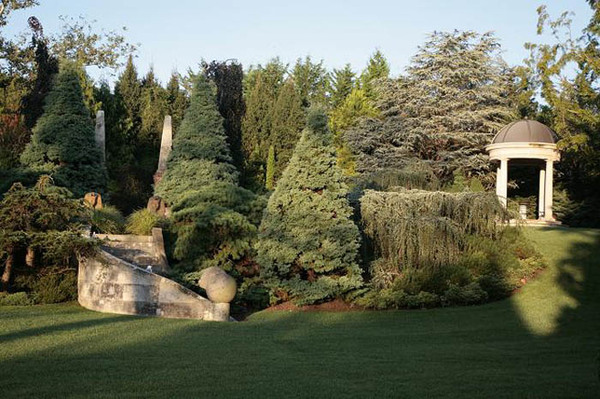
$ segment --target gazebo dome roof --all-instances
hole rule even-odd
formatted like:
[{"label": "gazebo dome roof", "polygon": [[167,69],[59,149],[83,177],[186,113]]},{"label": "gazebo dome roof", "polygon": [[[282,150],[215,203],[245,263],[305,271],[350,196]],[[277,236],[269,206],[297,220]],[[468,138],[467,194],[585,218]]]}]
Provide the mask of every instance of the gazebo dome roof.
[{"label": "gazebo dome roof", "polygon": [[501,129],[492,140],[492,144],[515,142],[522,142],[549,143],[553,144],[556,143],[556,133],[551,129],[542,123],[532,120],[519,120],[521,121],[512,122]]}]

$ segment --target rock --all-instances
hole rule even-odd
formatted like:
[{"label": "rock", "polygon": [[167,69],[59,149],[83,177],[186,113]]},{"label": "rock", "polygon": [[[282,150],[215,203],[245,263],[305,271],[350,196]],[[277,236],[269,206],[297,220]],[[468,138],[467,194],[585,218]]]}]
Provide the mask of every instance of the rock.
[{"label": "rock", "polygon": [[224,271],[217,267],[211,267],[204,270],[198,283],[201,288],[205,289],[208,297],[212,302],[219,303],[228,303],[232,301],[235,296],[237,289],[237,285],[234,278],[230,276]]},{"label": "rock", "polygon": [[169,214],[168,208],[166,202],[159,196],[152,196],[148,201],[147,205],[147,209],[152,212],[162,217],[167,217]]},{"label": "rock", "polygon": [[98,193],[94,192],[90,192],[85,194],[84,199],[84,203],[88,206],[94,209],[101,209],[103,208],[101,195]]}]

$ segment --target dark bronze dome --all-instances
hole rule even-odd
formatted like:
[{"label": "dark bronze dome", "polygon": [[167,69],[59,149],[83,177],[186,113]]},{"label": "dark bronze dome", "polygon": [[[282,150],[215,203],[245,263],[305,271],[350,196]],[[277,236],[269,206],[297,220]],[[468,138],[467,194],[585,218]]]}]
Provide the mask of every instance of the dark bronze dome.
[{"label": "dark bronze dome", "polygon": [[509,124],[502,128],[496,135],[492,141],[492,144],[515,142],[526,142],[547,143],[556,144],[556,133],[551,129],[542,123],[532,120],[520,120]]}]

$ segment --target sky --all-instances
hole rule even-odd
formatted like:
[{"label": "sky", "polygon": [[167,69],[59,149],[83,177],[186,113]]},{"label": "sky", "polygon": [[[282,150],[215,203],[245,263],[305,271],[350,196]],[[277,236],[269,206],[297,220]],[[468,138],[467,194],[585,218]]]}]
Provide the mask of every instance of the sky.
[{"label": "sky", "polygon": [[[127,27],[126,37],[129,42],[139,44],[136,63],[140,72],[145,73],[152,64],[158,79],[165,83],[174,69],[183,73],[190,67],[195,70],[201,61],[236,59],[246,67],[253,64],[264,63],[278,55],[282,61],[293,64],[297,58],[309,55],[315,60],[323,59],[327,68],[338,68],[349,62],[355,71],[361,70],[376,49],[381,50],[390,62],[392,75],[397,75],[403,72],[418,48],[432,31],[473,30],[480,32],[494,31],[501,42],[504,58],[510,65],[518,65],[527,55],[523,43],[544,40],[536,35],[537,7],[544,3],[554,18],[564,11],[574,11],[573,32],[578,35],[590,19],[591,11],[585,0],[399,0],[345,0],[308,0],[296,1],[274,0],[230,1],[178,0],[165,1],[149,0],[40,0],[41,5],[30,9],[14,12],[4,32],[9,36],[27,29],[27,18],[34,14],[41,22],[46,34],[57,32],[62,24],[58,16],[82,16],[95,21],[97,30],[110,30]],[[93,72],[96,78],[112,78]]]}]

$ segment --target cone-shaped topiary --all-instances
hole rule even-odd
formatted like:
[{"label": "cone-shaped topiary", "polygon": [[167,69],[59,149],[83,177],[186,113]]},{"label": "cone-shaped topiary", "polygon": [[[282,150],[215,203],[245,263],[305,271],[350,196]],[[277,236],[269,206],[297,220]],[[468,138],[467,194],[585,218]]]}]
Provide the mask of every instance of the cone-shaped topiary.
[{"label": "cone-shaped topiary", "polygon": [[168,161],[166,173],[155,188],[156,194],[164,198],[171,207],[173,214],[172,230],[176,237],[173,256],[180,261],[179,266],[189,271],[197,270],[216,265],[230,271],[234,262],[247,258],[251,249],[250,240],[256,235],[256,226],[259,222],[262,208],[260,201],[253,193],[238,186],[238,173],[232,162],[223,125],[223,120],[217,108],[213,87],[204,76],[200,75],[196,80],[189,107],[174,138],[172,151]]},{"label": "cone-shaped topiary", "polygon": [[351,219],[352,210],[347,201],[348,188],[343,181],[341,170],[337,167],[335,152],[324,112],[320,110],[311,110],[308,115],[307,126],[300,139],[289,163],[269,200],[260,228],[257,249],[262,276],[274,295],[275,300],[291,299],[300,304],[313,303],[335,297],[362,285],[361,270],[356,260],[359,246],[359,230]]},{"label": "cone-shaped topiary", "polygon": [[67,188],[77,196],[81,196],[90,191],[103,191],[106,183],[106,171],[101,151],[95,141],[94,124],[84,103],[82,91],[76,67],[65,63],[54,80],[52,89],[46,97],[43,115],[39,118],[33,130],[31,141],[27,146],[21,157],[21,162],[35,172],[51,174],[56,184]]}]

